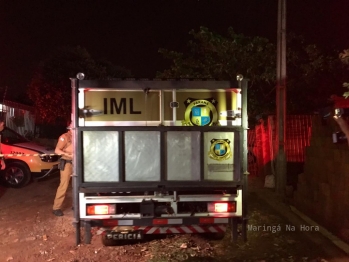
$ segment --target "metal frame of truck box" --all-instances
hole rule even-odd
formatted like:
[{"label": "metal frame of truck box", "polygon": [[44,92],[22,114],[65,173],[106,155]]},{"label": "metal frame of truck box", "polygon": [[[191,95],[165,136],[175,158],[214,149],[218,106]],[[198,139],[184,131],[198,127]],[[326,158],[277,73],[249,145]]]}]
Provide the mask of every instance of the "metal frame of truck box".
[{"label": "metal frame of truck box", "polygon": [[[72,97],[72,121],[73,143],[75,154],[73,161],[74,173],[72,177],[74,217],[74,224],[76,228],[76,244],[81,243],[80,227],[84,227],[84,243],[90,243],[92,236],[91,229],[96,226],[101,234],[108,234],[111,240],[117,239],[127,233],[130,239],[136,238],[134,232],[147,234],[200,233],[216,233],[223,232],[230,226],[232,240],[237,240],[240,224],[243,240],[247,240],[247,131],[248,127],[247,112],[247,80],[241,78],[236,81],[202,80],[95,80],[81,80],[71,77]],[[85,121],[88,110],[83,101],[85,92],[117,92],[123,90],[137,90],[148,94],[151,90],[159,95],[159,122],[148,124],[140,121],[120,123],[97,123]],[[238,92],[241,96],[241,105],[238,125],[233,125],[231,121],[227,121],[227,126],[218,125],[204,126],[176,126],[178,102],[176,100],[177,93],[189,91],[196,92],[202,90],[213,92]],[[234,167],[231,181],[218,181],[207,179],[205,138],[222,133],[231,135],[234,141],[230,141],[233,145],[232,156]],[[169,172],[173,176],[173,170],[168,167],[174,163],[168,148],[176,144],[168,137],[177,139],[193,137],[197,157],[195,164],[190,164],[197,176],[192,180],[183,180],[169,179]],[[128,154],[132,147],[144,144],[159,149],[153,151],[158,158],[152,170],[157,170],[158,178],[152,179],[151,173],[147,181],[139,181],[128,178],[126,173],[142,171],[135,170]],[[115,208],[130,206],[139,206],[140,212],[99,215],[87,215],[87,207],[100,204],[115,204]],[[234,208],[224,213],[214,213],[208,206],[206,211],[204,206],[229,202]],[[172,121],[166,122],[164,118],[164,92],[171,97]],[[202,206],[204,211],[184,212],[180,213],[178,209],[197,204]],[[97,163],[89,150],[98,150]],[[106,175],[101,170],[110,163],[112,167],[106,167]],[[138,137],[143,138],[142,142],[132,142]],[[180,153],[171,150],[181,158]],[[100,179],[99,175],[109,177]],[[149,157],[144,151],[142,156]],[[92,166],[96,166],[96,175]],[[103,167],[97,168],[99,162]],[[90,139],[92,144],[86,145]],[[112,161],[108,160],[112,154]],[[168,209],[172,212],[164,211]]]}]

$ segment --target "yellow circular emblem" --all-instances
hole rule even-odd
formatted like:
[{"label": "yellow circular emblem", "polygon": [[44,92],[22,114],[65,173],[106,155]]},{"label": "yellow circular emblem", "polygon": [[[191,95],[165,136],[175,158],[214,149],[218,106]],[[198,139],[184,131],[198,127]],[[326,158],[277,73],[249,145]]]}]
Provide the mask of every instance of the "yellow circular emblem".
[{"label": "yellow circular emblem", "polygon": [[206,126],[217,125],[218,123],[218,114],[215,105],[217,102],[214,98],[208,99],[194,99],[188,98],[185,103],[187,104],[187,107],[185,113],[184,120],[182,123],[183,125],[192,126]]},{"label": "yellow circular emblem", "polygon": [[209,153],[209,157],[215,160],[219,161],[226,160],[232,157],[231,149],[230,147],[230,143],[229,139],[212,139],[211,141],[211,145]]}]

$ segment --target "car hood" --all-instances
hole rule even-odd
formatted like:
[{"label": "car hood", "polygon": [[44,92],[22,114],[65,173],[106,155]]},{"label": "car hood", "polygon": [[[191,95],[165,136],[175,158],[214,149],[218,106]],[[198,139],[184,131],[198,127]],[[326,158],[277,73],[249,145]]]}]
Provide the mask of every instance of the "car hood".
[{"label": "car hood", "polygon": [[54,149],[53,147],[45,146],[32,142],[27,142],[23,143],[19,143],[11,145],[13,146],[16,146],[22,148],[35,151],[39,153],[48,154],[54,154]]}]

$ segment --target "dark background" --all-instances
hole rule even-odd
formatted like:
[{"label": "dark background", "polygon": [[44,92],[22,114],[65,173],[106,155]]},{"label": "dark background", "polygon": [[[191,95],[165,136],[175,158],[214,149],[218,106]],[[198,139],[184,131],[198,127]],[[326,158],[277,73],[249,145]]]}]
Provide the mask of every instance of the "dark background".
[{"label": "dark background", "polygon": [[[137,77],[154,77],[156,72],[169,67],[170,63],[158,54],[158,48],[164,48],[177,51],[185,51],[188,40],[192,39],[188,33],[191,29],[198,30],[200,26],[204,26],[217,33],[225,35],[229,26],[237,32],[250,36],[263,36],[276,43],[277,17],[277,0],[169,0],[134,0],[120,1],[114,0],[68,1],[48,0],[38,1],[0,0],[0,87],[8,86],[10,95],[24,92],[39,62],[47,57],[55,47],[65,45],[85,47],[94,58],[105,58],[113,63],[127,68]],[[304,35],[309,43],[314,43],[326,48],[334,48],[340,51],[349,47],[349,21],[348,16],[349,0],[287,0],[287,31]]]}]

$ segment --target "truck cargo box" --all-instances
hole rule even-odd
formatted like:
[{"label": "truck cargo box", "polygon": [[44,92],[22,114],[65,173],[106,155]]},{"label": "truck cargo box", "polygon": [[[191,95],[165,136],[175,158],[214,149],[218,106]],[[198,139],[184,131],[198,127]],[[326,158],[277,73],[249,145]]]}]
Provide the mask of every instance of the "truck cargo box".
[{"label": "truck cargo box", "polygon": [[[247,81],[187,80],[122,80],[96,81],[72,79],[73,115],[73,139],[75,151],[73,189],[76,223],[79,228],[81,223],[86,229],[85,241],[90,242],[91,236],[89,232],[91,227],[98,227],[106,244],[109,240],[122,239],[128,235],[133,239],[143,238],[143,234],[189,233],[193,230],[178,230],[178,227],[196,228],[199,233],[225,232],[226,226],[232,226],[232,239],[237,239],[237,225],[242,223],[244,230],[243,237],[246,238],[246,223],[247,153],[247,101],[246,97]],[[81,240],[77,229],[77,243]]]}]

